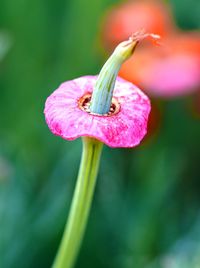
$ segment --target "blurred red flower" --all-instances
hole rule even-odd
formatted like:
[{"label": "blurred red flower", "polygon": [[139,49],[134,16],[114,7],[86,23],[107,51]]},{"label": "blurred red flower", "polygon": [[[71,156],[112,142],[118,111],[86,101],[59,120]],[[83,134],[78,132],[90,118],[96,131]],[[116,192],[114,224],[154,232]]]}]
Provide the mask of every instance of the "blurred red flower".
[{"label": "blurred red flower", "polygon": [[127,39],[132,33],[144,28],[146,32],[152,32],[162,36],[165,36],[175,28],[172,18],[170,10],[167,5],[158,1],[154,0],[140,0],[142,1],[136,0],[138,1],[129,1],[115,6],[108,12],[103,24],[103,31],[102,35],[104,44],[107,49],[112,49],[120,42]]}]

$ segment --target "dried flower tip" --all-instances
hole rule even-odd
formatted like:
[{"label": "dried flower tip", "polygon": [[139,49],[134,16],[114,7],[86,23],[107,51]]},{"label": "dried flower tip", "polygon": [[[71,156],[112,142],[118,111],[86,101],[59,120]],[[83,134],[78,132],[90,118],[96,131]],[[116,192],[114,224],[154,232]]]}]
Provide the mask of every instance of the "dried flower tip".
[{"label": "dried flower tip", "polygon": [[133,34],[132,35],[129,39],[136,42],[139,42],[145,39],[149,39],[150,41],[156,45],[160,45],[161,43],[159,41],[161,37],[159,37],[161,36],[156,34],[150,33],[145,33],[145,31],[146,30],[142,29],[138,31]]}]

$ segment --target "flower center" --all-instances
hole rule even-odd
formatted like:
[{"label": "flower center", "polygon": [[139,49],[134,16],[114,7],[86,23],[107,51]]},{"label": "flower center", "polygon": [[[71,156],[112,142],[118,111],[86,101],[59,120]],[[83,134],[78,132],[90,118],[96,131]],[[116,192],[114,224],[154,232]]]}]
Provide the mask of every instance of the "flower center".
[{"label": "flower center", "polygon": [[78,105],[80,109],[90,114],[101,116],[112,116],[116,114],[120,111],[120,105],[117,100],[113,97],[112,96],[112,100],[109,112],[105,114],[100,114],[94,113],[90,111],[90,106],[92,94],[91,93],[87,93],[78,100]]}]

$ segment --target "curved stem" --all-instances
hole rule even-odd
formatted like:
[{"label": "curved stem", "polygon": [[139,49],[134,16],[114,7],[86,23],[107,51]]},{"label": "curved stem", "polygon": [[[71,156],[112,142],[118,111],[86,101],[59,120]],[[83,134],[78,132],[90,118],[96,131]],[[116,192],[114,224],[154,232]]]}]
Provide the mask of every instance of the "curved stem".
[{"label": "curved stem", "polygon": [[77,181],[68,220],[58,252],[54,263],[52,268],[72,268],[75,262],[81,243],[85,229],[91,205],[97,174],[98,172],[101,153],[103,143],[92,138],[84,137],[83,140],[83,149],[80,167]]},{"label": "curved stem", "polygon": [[129,40],[122,42],[117,46],[112,54],[106,62],[102,68],[96,81],[94,89],[92,95],[90,107],[90,111],[94,113],[103,115],[108,113],[110,109],[114,89],[118,73],[120,69],[122,64],[129,58],[130,58],[138,42],[138,41],[133,38],[129,38]]}]

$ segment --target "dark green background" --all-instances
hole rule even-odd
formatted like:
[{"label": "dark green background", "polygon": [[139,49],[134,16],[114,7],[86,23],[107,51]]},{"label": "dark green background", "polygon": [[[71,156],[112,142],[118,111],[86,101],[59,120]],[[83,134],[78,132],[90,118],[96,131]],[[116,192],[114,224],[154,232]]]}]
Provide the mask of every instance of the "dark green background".
[{"label": "dark green background", "polygon": [[[56,1],[50,0],[0,0],[0,44],[5,41],[8,45],[8,50],[0,62],[0,268],[41,268],[50,267],[56,252],[67,216],[76,178],[81,152],[81,140],[68,142],[52,135],[45,123],[43,112],[45,98],[62,82],[85,74],[97,74],[104,60],[99,36],[102,17],[107,8],[119,1],[103,0],[60,0]],[[115,268],[200,268],[200,120],[191,113],[192,97],[168,101],[161,101],[162,111],[162,121],[159,131],[141,146],[134,149],[111,149],[105,145],[91,214],[82,249],[76,267]],[[200,2],[196,0],[171,0],[178,25],[184,29],[200,29]]]}]

